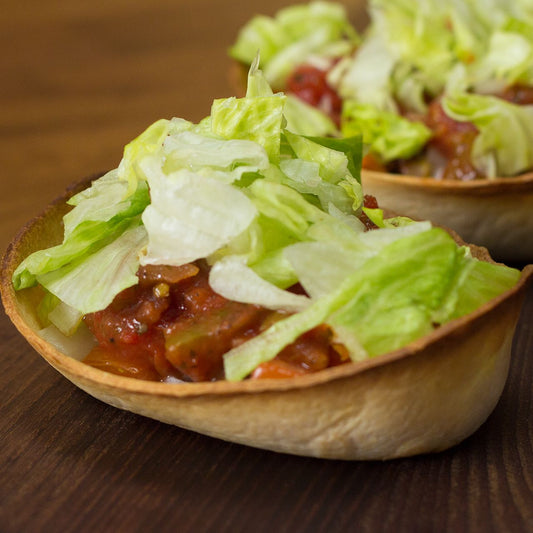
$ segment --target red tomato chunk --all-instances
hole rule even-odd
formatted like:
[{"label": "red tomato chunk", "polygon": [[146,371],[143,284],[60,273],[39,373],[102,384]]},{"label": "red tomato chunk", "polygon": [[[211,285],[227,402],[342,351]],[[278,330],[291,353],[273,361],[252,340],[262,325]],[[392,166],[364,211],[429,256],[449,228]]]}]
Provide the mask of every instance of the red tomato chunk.
[{"label": "red tomato chunk", "polygon": [[329,116],[337,126],[339,126],[342,107],[342,100],[333,88],[331,88],[326,79],[328,71],[309,65],[303,65],[296,68],[287,81],[287,88],[288,92],[292,93],[305,102],[319,109]]},{"label": "red tomato chunk", "polygon": [[[208,267],[202,262],[179,267],[161,266],[143,266],[138,270],[139,284],[120,293],[107,309],[85,316],[85,322],[99,343],[85,359],[85,363],[115,374],[148,380],[167,381],[174,379],[185,381],[210,381],[224,379],[223,354],[256,335],[286,315],[257,306],[230,301],[215,293],[208,284]],[[330,329],[325,326],[321,326],[303,335],[279,354],[278,358],[255,371],[251,378],[288,377],[320,370],[349,360],[341,347],[332,345]]]}]

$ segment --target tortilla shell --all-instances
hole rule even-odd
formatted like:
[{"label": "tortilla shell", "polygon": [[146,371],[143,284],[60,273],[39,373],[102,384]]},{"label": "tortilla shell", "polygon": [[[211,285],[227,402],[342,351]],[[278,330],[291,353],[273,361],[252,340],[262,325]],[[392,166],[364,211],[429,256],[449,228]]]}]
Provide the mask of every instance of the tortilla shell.
[{"label": "tortilla shell", "polygon": [[[11,281],[13,270],[29,253],[60,242],[62,237],[61,219],[67,210],[65,200],[74,192],[87,185],[86,180],[54,202],[44,213],[27,224],[9,246],[3,260],[1,284],[2,299],[7,313],[18,329],[43,358],[73,383],[93,396],[113,406],[225,440],[280,452],[326,458],[361,460],[386,459],[443,450],[458,443],[471,434],[486,420],[498,401],[507,378],[513,337],[526,287],[533,274],[533,266],[526,267],[517,286],[469,315],[440,327],[431,334],[402,349],[359,363],[350,363],[312,374],[281,380],[248,380],[236,383],[222,381],[203,383],[155,383],[110,374],[84,364],[72,356],[75,352],[67,345],[61,349],[43,337],[36,313],[36,289],[14,292]],[[485,260],[491,260],[484,248],[471,247],[473,255]]]}]

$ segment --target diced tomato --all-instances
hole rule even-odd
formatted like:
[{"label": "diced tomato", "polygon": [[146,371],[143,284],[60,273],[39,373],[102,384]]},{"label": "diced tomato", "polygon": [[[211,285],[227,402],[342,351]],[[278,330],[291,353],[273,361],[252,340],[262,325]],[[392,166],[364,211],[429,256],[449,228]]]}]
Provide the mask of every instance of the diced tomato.
[{"label": "diced tomato", "polygon": [[362,159],[362,168],[368,170],[376,171],[381,172],[387,172],[386,166],[373,154],[368,152]]},{"label": "diced tomato", "polygon": [[433,137],[428,143],[444,156],[446,163],[438,177],[445,179],[453,179],[466,181],[482,177],[481,173],[473,164],[471,158],[471,151],[473,143],[478,134],[478,130],[472,123],[457,121],[448,116],[443,109],[440,98],[436,98],[429,106],[425,124],[433,131]]},{"label": "diced tomato", "polygon": [[256,306],[234,302],[226,300],[223,306],[208,310],[204,310],[192,317],[185,320],[177,321],[167,327],[165,331],[165,340],[166,358],[188,381],[208,381],[223,378],[223,355],[233,347],[233,339],[243,332],[260,327],[261,322],[268,312]]},{"label": "diced tomato", "polygon": [[260,364],[254,371],[251,376],[252,379],[283,379],[295,377],[307,373],[304,369],[295,365],[279,359],[274,359],[274,360]]},{"label": "diced tomato", "polygon": [[323,70],[310,65],[301,65],[295,69],[289,77],[286,84],[287,91],[294,94],[307,103],[319,109],[329,116],[338,127],[340,124],[340,119],[342,108],[342,101],[338,94],[327,82],[327,70]]},{"label": "diced tomato", "polygon": [[[209,270],[205,264],[199,262],[194,268],[156,267],[144,267],[138,272],[143,282],[120,293],[107,309],[85,316],[85,322],[94,334],[99,344],[84,360],[87,364],[120,375],[162,381],[175,378],[187,381],[206,381],[223,379],[223,355],[234,347],[257,335],[287,314],[252,305],[230,301],[213,291],[208,282]],[[340,350],[332,348],[331,330],[325,326],[319,326],[303,335],[283,350],[272,363],[258,370],[253,377],[281,377],[317,371],[346,361]],[[365,197],[365,205],[377,205],[374,197]],[[305,292],[299,285],[291,289],[297,293]]]}]

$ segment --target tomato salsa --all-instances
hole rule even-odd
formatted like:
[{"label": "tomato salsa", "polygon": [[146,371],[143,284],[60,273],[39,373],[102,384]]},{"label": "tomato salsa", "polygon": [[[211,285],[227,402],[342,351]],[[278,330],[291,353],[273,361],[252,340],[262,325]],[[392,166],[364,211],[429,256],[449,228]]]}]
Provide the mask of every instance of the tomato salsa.
[{"label": "tomato salsa", "polygon": [[[228,300],[212,290],[208,282],[209,268],[205,261],[200,260],[193,263],[177,266],[155,265],[141,266],[137,272],[138,284],[120,292],[106,309],[85,315],[84,321],[98,343],[84,359],[85,364],[119,375],[154,381],[180,381],[191,382],[224,380],[223,354],[260,333],[288,314],[252,305]],[[302,335],[280,352],[274,360],[259,365],[251,375],[250,379],[273,378],[288,378],[348,362],[349,354],[343,346],[334,342],[332,332],[328,326],[322,324]],[[365,194],[364,206],[377,208],[376,198]],[[377,228],[363,212],[360,217],[367,230]],[[289,289],[294,292],[305,293],[299,284]]]},{"label": "tomato salsa", "polygon": [[[286,315],[254,305],[230,301],[214,292],[208,284],[209,269],[203,260],[178,267],[154,265],[140,267],[138,273],[139,283],[121,292],[108,308],[85,316],[85,322],[99,343],[88,355],[84,362],[90,365],[116,374],[148,380],[163,381],[177,380],[194,382],[224,379],[222,355],[227,351],[259,333]],[[280,353],[274,361],[260,365],[253,373],[252,378],[283,378],[320,370],[349,360],[341,347],[335,347],[331,342],[331,332],[327,326],[320,326],[303,335]]]}]

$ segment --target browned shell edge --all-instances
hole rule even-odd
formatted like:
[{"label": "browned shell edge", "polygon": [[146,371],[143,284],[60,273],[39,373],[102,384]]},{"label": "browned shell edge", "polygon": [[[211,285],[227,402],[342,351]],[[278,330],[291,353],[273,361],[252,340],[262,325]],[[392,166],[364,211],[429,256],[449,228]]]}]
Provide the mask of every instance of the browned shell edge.
[{"label": "browned shell edge", "polygon": [[512,177],[500,177],[492,179],[480,179],[468,181],[452,180],[440,180],[429,177],[421,177],[366,170],[362,169],[363,180],[365,176],[377,182],[395,185],[412,189],[422,189],[429,192],[438,193],[444,191],[450,194],[465,195],[463,194],[476,195],[494,195],[505,192],[521,193],[522,192],[531,192],[533,189],[533,171]]},{"label": "browned shell edge", "polygon": [[[247,380],[235,383],[225,381],[183,384],[151,382],[116,375],[91,367],[60,352],[38,336],[35,330],[26,322],[21,314],[17,296],[11,281],[13,271],[23,258],[32,252],[60,241],[62,234],[61,218],[67,210],[66,200],[75,193],[84,188],[100,175],[93,175],[68,188],[63,195],[50,204],[42,213],[27,223],[10,243],[3,257],[0,285],[2,299],[6,312],[18,330],[28,341],[52,366],[68,375],[81,377],[84,381],[141,394],[174,397],[194,397],[208,395],[228,395],[309,388],[331,381],[350,377],[404,359],[413,357],[429,347],[444,342],[448,336],[460,335],[474,323],[488,313],[510,304],[520,308],[524,297],[526,288],[533,278],[533,265],[527,265],[522,271],[519,281],[515,287],[482,306],[472,313],[441,326],[431,333],[405,347],[371,359],[330,368],[316,373],[283,380]],[[493,262],[486,248],[469,245],[473,255],[479,259]],[[458,236],[451,232],[460,244],[464,244]]]}]

